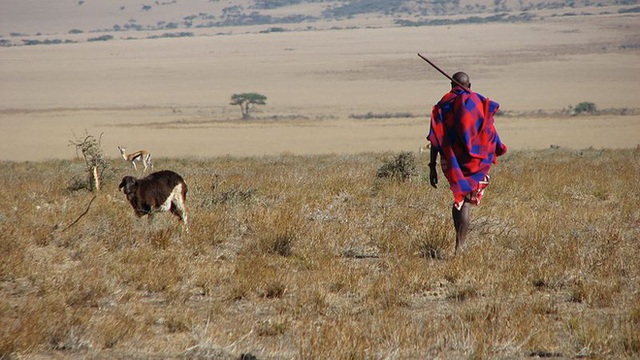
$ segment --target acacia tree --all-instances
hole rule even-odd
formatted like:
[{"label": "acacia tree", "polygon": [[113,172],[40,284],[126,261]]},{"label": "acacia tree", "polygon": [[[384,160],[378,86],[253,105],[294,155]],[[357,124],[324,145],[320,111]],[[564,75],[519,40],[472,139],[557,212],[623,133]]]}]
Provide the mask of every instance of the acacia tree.
[{"label": "acacia tree", "polygon": [[231,98],[231,105],[236,105],[240,106],[242,113],[242,117],[245,121],[250,118],[250,110],[253,105],[265,105],[267,97],[261,94],[255,93],[243,93],[239,94],[233,94]]}]

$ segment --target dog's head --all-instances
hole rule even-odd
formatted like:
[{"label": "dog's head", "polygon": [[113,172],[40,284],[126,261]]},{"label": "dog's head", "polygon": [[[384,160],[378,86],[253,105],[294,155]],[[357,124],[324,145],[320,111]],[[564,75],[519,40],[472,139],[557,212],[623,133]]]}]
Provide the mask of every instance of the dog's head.
[{"label": "dog's head", "polygon": [[121,190],[127,195],[135,193],[136,190],[138,186],[138,182],[137,179],[131,176],[125,176],[122,180],[119,186],[119,189],[123,189]]}]

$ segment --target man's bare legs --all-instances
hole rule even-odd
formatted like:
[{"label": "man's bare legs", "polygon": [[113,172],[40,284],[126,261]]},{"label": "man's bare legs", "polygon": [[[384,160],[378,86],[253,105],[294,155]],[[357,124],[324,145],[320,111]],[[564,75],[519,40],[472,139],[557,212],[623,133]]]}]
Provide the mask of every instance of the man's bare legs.
[{"label": "man's bare legs", "polygon": [[455,228],[456,232],[456,238],[455,253],[458,254],[461,250],[465,243],[468,232],[470,221],[470,211],[471,207],[469,203],[465,201],[462,206],[460,210],[457,210],[455,206],[456,205],[452,206],[452,214]]}]

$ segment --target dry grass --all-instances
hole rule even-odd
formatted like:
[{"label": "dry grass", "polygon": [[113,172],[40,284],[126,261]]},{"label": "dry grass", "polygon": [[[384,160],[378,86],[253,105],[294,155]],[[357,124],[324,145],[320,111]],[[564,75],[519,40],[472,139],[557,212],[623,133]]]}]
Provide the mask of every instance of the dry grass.
[{"label": "dry grass", "polygon": [[70,179],[82,173],[84,165],[76,161],[0,162],[0,186],[6,190],[0,196],[0,358],[25,357],[239,358],[246,353],[261,359],[292,358],[521,358],[533,356],[632,358],[640,357],[640,213],[638,209],[640,166],[638,150],[550,150],[509,153],[494,171],[494,181],[483,205],[473,210],[473,227],[465,254],[453,259],[453,233],[450,218],[450,193],[446,188],[430,189],[425,176],[426,157],[417,156],[418,175],[410,183],[376,178],[376,171],[390,154],[377,154],[194,159],[156,159],[156,166],[181,172],[189,185],[188,204],[193,227],[187,236],[170,214],[158,216],[152,223],[137,219],[117,188],[118,178],[130,170],[121,161],[113,164],[115,171],[85,217],[66,231],[61,231],[84,211],[93,194],[67,190]]}]

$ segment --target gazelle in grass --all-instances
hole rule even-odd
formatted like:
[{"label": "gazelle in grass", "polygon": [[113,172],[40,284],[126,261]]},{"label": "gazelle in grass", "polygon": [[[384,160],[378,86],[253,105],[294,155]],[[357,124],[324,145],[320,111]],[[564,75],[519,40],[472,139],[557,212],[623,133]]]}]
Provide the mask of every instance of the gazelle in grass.
[{"label": "gazelle in grass", "polygon": [[146,150],[141,150],[128,154],[126,152],[126,148],[118,146],[122,157],[127,161],[131,163],[137,172],[137,167],[135,163],[136,161],[140,161],[144,166],[143,173],[145,173],[148,167],[152,167],[150,168],[153,169],[153,165],[150,152]]}]

